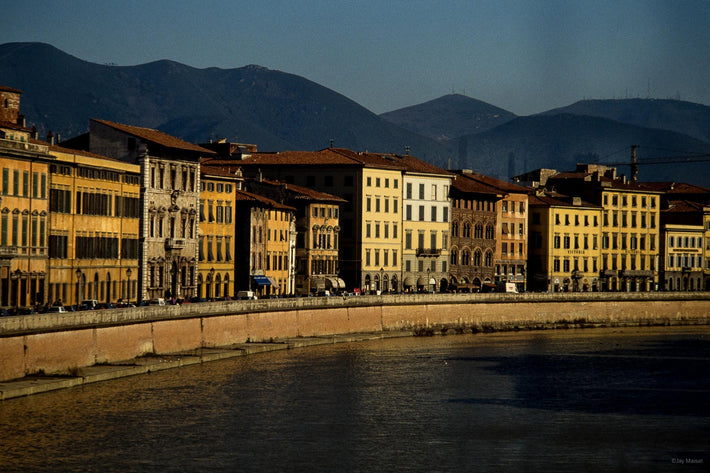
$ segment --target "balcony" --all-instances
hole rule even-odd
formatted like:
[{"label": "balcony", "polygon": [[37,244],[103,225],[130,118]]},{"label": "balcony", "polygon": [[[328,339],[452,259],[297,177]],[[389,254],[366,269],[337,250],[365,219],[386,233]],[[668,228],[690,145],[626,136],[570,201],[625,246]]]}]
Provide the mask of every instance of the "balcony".
[{"label": "balcony", "polygon": [[8,148],[13,149],[25,151],[29,151],[41,153],[48,153],[48,146],[39,144],[31,143],[25,141],[21,141],[4,139],[0,139],[0,147]]},{"label": "balcony", "polygon": [[416,256],[433,257],[437,257],[441,255],[441,249],[437,248],[417,248],[416,251]]},{"label": "balcony", "polygon": [[11,259],[17,257],[19,252],[17,246],[2,246],[4,247],[0,247],[0,259]]},{"label": "balcony", "polygon": [[184,239],[169,238],[165,240],[165,249],[168,250],[180,250],[186,247],[186,240]]}]

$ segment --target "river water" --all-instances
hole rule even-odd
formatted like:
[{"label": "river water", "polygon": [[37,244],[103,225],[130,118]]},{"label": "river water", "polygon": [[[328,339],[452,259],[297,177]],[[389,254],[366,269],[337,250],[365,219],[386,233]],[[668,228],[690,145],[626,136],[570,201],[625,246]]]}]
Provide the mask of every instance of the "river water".
[{"label": "river water", "polygon": [[605,471],[707,471],[710,460],[710,327],[682,327],[657,329],[627,328],[461,335],[426,338],[405,338],[315,347],[250,356],[79,387],[0,403],[0,471],[191,472],[229,471],[314,472]]}]

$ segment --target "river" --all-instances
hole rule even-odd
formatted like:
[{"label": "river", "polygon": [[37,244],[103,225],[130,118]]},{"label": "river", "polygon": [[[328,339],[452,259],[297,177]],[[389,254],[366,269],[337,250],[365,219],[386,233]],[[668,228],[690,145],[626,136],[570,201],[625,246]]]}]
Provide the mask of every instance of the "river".
[{"label": "river", "polygon": [[0,403],[0,471],[164,472],[257,471],[282,472],[390,472],[529,471],[707,471],[710,458],[710,327],[667,327],[525,332],[391,339],[273,352],[110,381]]}]

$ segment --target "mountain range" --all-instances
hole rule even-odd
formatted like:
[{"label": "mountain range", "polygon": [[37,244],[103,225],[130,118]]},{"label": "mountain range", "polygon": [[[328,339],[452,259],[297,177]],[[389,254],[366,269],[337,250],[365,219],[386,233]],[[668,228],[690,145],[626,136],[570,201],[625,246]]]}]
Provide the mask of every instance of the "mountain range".
[{"label": "mountain range", "polygon": [[710,154],[710,107],[677,100],[630,99],[626,100],[587,100],[536,115],[520,117],[501,108],[463,95],[453,94],[409,107],[377,115],[345,96],[302,77],[254,65],[231,69],[210,68],[198,69],[168,60],[133,66],[104,65],[87,62],[42,43],[9,43],[0,45],[0,84],[23,90],[21,107],[29,126],[35,125],[43,136],[50,130],[66,139],[86,132],[91,117],[156,129],[195,143],[221,138],[257,145],[260,151],[317,150],[331,145],[363,151],[411,154],[444,168],[468,168],[503,179],[540,167],[570,170],[579,162],[627,163],[631,145],[638,145],[642,180],[674,180],[709,186],[710,162],[644,166],[644,160],[666,156],[700,156]]}]

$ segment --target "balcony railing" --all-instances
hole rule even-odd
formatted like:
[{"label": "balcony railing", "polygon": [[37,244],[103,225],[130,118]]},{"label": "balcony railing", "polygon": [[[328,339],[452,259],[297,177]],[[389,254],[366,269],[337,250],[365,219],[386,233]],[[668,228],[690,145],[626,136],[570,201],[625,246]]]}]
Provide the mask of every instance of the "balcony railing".
[{"label": "balcony railing", "polygon": [[19,252],[18,247],[14,246],[2,246],[4,247],[0,247],[0,258],[13,258],[17,256]]},{"label": "balcony railing", "polygon": [[48,145],[43,145],[21,141],[4,139],[0,139],[0,147],[37,152],[46,153],[48,152]]},{"label": "balcony railing", "polygon": [[436,257],[440,255],[442,250],[439,248],[417,248],[416,252],[416,256],[427,256]]},{"label": "balcony railing", "polygon": [[186,244],[186,240],[184,239],[168,238],[165,242],[165,246],[166,250],[178,249],[182,249],[184,248]]}]

